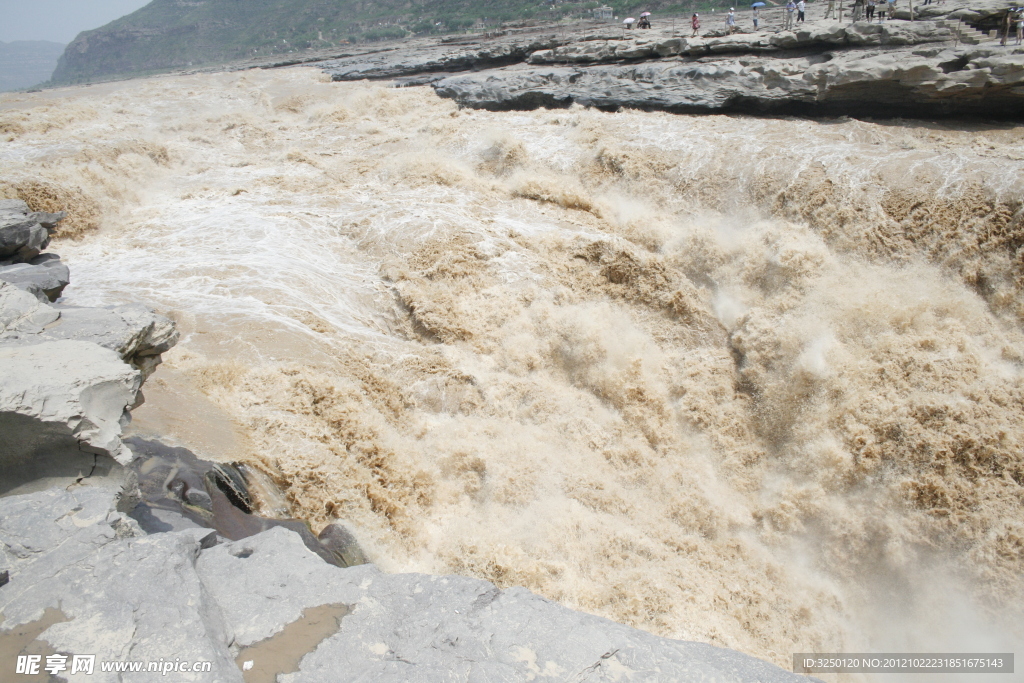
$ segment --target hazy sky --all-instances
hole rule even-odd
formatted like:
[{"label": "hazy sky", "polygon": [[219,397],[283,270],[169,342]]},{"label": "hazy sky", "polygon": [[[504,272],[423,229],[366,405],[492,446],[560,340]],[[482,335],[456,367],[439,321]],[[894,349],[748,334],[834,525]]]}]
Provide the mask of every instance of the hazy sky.
[{"label": "hazy sky", "polygon": [[148,4],[150,0],[0,0],[0,41],[29,40],[46,40],[68,44],[80,31],[97,28]]}]

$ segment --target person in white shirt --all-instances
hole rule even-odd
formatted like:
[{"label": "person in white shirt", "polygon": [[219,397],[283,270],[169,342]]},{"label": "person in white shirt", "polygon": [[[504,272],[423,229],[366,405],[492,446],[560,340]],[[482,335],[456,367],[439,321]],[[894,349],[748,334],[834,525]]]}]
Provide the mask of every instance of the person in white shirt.
[{"label": "person in white shirt", "polygon": [[730,8],[728,15],[727,13],[726,23],[728,32],[731,34],[735,33],[737,29],[736,24],[735,12],[734,8]]},{"label": "person in white shirt", "polygon": [[805,22],[805,15],[806,5],[805,0],[798,0],[797,5],[797,9],[798,13],[797,20],[799,22]]}]

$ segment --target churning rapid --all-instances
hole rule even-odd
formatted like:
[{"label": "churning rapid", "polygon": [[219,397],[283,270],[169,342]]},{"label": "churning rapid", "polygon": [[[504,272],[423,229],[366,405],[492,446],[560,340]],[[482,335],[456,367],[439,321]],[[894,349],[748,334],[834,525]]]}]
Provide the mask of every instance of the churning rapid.
[{"label": "churning rapid", "polygon": [[250,460],[282,485],[287,511],[319,526],[344,519],[383,570],[465,574],[530,589],[562,604],[663,635],[724,645],[789,666],[791,652],[1011,651],[1024,635],[1024,127],[599,112],[583,109],[504,113],[461,110],[429,89],[331,83],[312,68],[289,70],[172,77],[21,95],[0,99],[0,196],[21,196],[35,208],[70,211],[55,249],[73,269],[66,301],[93,305],[142,300],[178,321],[184,339],[149,383],[140,421],[157,409],[180,416],[160,428],[206,457]]}]

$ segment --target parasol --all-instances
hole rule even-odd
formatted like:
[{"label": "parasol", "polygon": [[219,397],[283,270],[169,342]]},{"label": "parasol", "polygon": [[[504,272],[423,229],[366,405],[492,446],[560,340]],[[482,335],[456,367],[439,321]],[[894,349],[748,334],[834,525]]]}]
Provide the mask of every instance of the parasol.
[{"label": "parasol", "polygon": [[640,17],[646,17],[651,15],[651,13],[649,12],[644,12],[640,14]]}]

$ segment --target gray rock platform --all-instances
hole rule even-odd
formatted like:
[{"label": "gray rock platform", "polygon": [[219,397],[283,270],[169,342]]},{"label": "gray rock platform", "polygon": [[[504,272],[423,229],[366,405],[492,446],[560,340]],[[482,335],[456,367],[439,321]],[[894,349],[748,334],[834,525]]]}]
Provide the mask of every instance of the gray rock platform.
[{"label": "gray rock platform", "polygon": [[[237,653],[282,631],[316,606],[344,604],[350,608],[334,633],[300,653],[298,669],[279,676],[286,683],[357,681],[675,681],[784,683],[809,680],[754,658],[710,645],[665,639],[559,606],[518,587],[502,591],[488,582],[459,576],[387,575],[369,564],[345,569],[332,566],[307,549],[297,534],[280,526],[239,541],[210,546],[208,530],[187,530],[145,535],[131,519],[116,510],[117,492],[112,487],[83,485],[0,499],[0,570],[9,572],[10,582],[0,588],[1,630],[39,620],[47,608],[60,608],[66,621],[52,625],[38,637],[59,653],[94,653],[100,661],[180,659],[211,661],[212,673],[175,673],[177,681],[243,681]],[[68,681],[166,681],[158,673],[104,674],[98,671],[93,676],[69,677]]]}]

